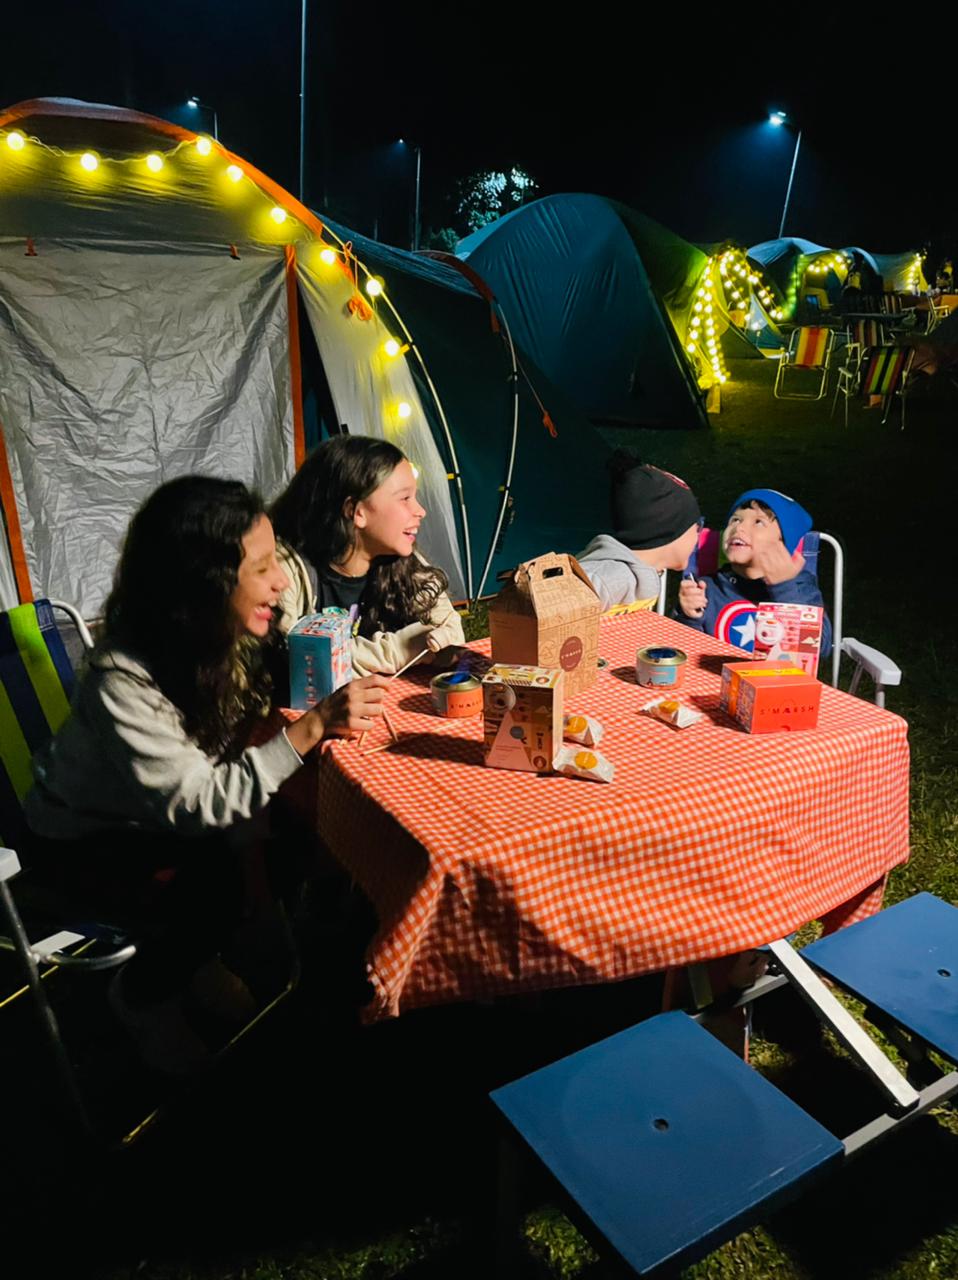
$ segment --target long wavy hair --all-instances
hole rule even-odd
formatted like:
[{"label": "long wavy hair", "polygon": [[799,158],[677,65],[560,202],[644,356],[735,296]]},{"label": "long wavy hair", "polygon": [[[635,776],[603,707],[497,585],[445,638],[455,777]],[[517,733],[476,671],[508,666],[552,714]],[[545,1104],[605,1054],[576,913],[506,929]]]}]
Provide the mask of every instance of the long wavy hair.
[{"label": "long wavy hair", "polygon": [[[351,514],[356,504],[367,499],[405,459],[405,455],[390,442],[365,436],[343,435],[328,439],[310,454],[270,512],[277,535],[301,554],[320,572],[345,560],[356,545],[357,535]],[[415,621],[428,622],[439,596],[448,589],[448,579],[440,568],[423,564],[417,556],[376,556],[370,569],[359,633],[369,637],[378,631],[395,631]]]},{"label": "long wavy hair", "polygon": [[242,540],[265,510],[261,497],[241,483],[199,476],[185,476],[162,485],[143,504],[129,526],[111,594],[107,601],[100,650],[122,647],[145,661],[162,692],[181,712],[186,733],[205,751],[219,760],[235,756],[242,748],[251,723],[268,707],[271,686],[265,653],[273,642],[238,633],[231,602],[244,552]]}]

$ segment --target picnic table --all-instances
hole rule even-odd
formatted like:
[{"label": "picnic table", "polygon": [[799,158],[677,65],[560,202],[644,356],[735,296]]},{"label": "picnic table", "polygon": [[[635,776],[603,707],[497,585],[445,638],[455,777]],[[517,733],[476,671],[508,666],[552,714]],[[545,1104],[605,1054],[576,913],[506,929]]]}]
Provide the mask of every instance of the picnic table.
[{"label": "picnic table", "polygon": [[[396,680],[387,702],[399,741],[371,755],[351,740],[327,744],[319,769],[318,824],[322,838],[376,908],[379,927],[367,951],[367,973],[375,993],[365,1017],[372,1021],[423,1006],[612,981],[733,954],[786,935],[813,918],[836,928],[877,911],[888,871],[907,858],[909,759],[906,722],[890,713],[825,685],[816,730],[749,736],[719,709],[722,664],[749,655],[654,613],[634,613],[601,620],[600,653],[607,663],[591,689],[567,701],[566,709],[592,714],[605,728],[599,749],[616,767],[612,784],[484,767],[481,718],[448,721],[434,714],[429,695],[430,668],[413,669]],[[682,701],[705,712],[703,721],[681,731],[639,713],[656,694],[636,684],[635,650],[652,643],[679,646],[690,656]],[[474,664],[487,663],[488,640],[469,646]]]}]

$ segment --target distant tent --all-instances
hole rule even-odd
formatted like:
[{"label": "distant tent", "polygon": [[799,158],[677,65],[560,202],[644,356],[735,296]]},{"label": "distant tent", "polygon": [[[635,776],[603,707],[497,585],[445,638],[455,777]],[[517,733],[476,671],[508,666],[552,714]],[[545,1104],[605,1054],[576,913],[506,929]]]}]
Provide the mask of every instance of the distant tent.
[{"label": "distant tent", "polygon": [[765,278],[761,265],[749,258],[744,248],[727,242],[701,247],[708,256],[710,274],[715,284],[712,291],[715,308],[728,324],[721,336],[723,355],[732,360],[745,358],[760,359],[764,354],[777,359],[784,345],[778,325],[784,314],[783,301],[774,286]]},{"label": "distant tent", "polygon": [[848,257],[858,251],[868,261],[882,281],[884,293],[895,293],[916,294],[926,292],[928,287],[923,271],[923,262],[921,254],[914,250],[888,254],[878,254],[855,247],[849,247],[843,251]]},{"label": "distant tent", "polygon": [[[456,596],[476,594],[500,569],[545,549],[577,549],[606,519],[605,443],[520,352],[525,378],[516,378],[510,348],[496,311],[456,272],[327,226],[283,189],[220,145],[164,121],[117,108],[59,100],[36,100],[0,114],[0,605],[46,593],[72,600],[90,617],[98,614],[111,580],[120,538],[132,511],[160,481],[191,471],[241,478],[273,496],[306,454],[311,402],[323,426],[389,436],[414,458],[429,519],[423,525],[422,550],[448,571]],[[367,289],[381,271],[384,288],[374,299]]]},{"label": "distant tent", "polygon": [[460,243],[457,253],[490,287],[508,320],[515,338],[547,376],[594,422],[685,428],[706,425],[702,396],[685,349],[689,314],[708,259],[701,251],[632,209],[596,195],[560,194],[533,202],[476,231]]},{"label": "distant tent", "polygon": [[914,251],[892,254],[875,254],[855,246],[832,249],[798,238],[785,238],[761,243],[749,249],[749,257],[760,263],[785,299],[785,315],[792,317],[800,303],[812,297],[823,310],[838,304],[854,253],[859,253],[881,282],[884,292],[917,294],[928,288],[923,275],[921,256]]}]

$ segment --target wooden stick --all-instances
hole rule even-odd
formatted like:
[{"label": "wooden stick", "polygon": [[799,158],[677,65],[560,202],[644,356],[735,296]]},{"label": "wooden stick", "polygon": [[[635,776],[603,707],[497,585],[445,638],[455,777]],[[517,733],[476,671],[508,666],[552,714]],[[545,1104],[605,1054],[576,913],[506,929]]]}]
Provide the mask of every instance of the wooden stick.
[{"label": "wooden stick", "polygon": [[399,736],[384,708],[383,715],[383,720],[392,741],[376,747],[363,750],[362,745],[368,731],[362,731],[359,736],[357,742],[357,747],[362,755],[367,755],[385,749],[393,743],[399,741]]},{"label": "wooden stick", "polygon": [[403,673],[422,658],[431,652],[427,647],[398,670],[389,678],[393,680]]}]

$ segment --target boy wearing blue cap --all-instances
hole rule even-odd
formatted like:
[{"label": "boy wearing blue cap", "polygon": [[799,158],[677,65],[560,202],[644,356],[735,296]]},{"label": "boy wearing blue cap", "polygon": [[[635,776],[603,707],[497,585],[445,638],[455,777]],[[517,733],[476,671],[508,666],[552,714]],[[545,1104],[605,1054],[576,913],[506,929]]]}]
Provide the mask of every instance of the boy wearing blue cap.
[{"label": "boy wearing blue cap", "polygon": [[[812,525],[811,516],[798,502],[777,490],[752,488],[741,495],[732,506],[721,542],[726,561],[715,574],[698,579],[687,578],[681,583],[675,617],[688,625],[751,651],[754,638],[754,608],[760,603],[788,603],[824,606],[817,580],[807,568],[798,546]],[[823,620],[821,658],[827,657],[832,648],[831,626],[826,615]]]}]

